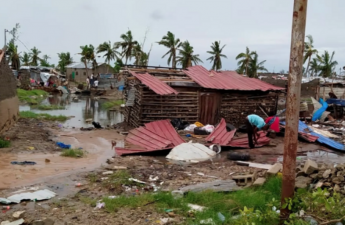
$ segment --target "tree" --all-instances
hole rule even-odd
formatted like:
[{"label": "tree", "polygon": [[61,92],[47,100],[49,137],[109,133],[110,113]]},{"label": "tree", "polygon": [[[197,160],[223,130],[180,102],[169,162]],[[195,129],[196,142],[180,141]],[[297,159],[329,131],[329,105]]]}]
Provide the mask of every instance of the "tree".
[{"label": "tree", "polygon": [[315,48],[314,50],[313,41],[313,37],[310,35],[305,36],[307,37],[308,41],[306,43],[305,41],[304,48],[304,59],[303,63],[305,63],[308,58],[308,65],[307,63],[306,73],[308,73],[309,69],[310,61],[313,54],[317,54],[318,52]]},{"label": "tree", "polygon": [[73,58],[71,57],[69,52],[64,53],[64,52],[60,53],[57,53],[59,58],[58,67],[61,73],[64,74],[66,71],[66,66],[72,63],[73,63]]},{"label": "tree", "polygon": [[320,75],[325,78],[328,77],[330,77],[332,75],[335,68],[338,63],[337,61],[333,61],[333,59],[335,52],[333,51],[331,56],[328,51],[325,51],[321,56],[317,55],[317,59],[319,63],[319,67]]},{"label": "tree", "polygon": [[133,37],[131,32],[130,30],[125,34],[123,34],[119,37],[124,41],[120,42],[116,42],[115,44],[115,48],[120,48],[121,46],[122,52],[122,58],[123,56],[127,59],[126,60],[125,62],[126,66],[129,58],[131,61],[132,55],[132,50],[138,43],[137,41],[133,40]]},{"label": "tree", "polygon": [[311,72],[311,76],[314,77],[314,75],[317,75],[318,77],[319,69],[319,60],[318,62],[317,58],[313,58],[310,63],[310,66],[309,71]]},{"label": "tree", "polygon": [[193,62],[195,66],[196,65],[200,62],[204,62],[200,59],[198,54],[194,55],[194,51],[193,48],[188,41],[186,41],[181,44],[181,49],[179,49],[179,56],[177,57],[177,61],[185,70],[188,66],[189,67],[193,65]]},{"label": "tree", "polygon": [[18,53],[18,49],[14,42],[9,42],[8,48],[7,49],[7,53],[9,56],[9,61],[11,64],[12,69],[17,70],[20,68],[20,53]]},{"label": "tree", "polygon": [[122,68],[124,64],[123,64],[122,60],[118,58],[115,63],[114,67],[114,71],[115,73],[119,73],[121,69],[121,66]]},{"label": "tree", "polygon": [[206,52],[210,54],[213,55],[206,60],[211,60],[209,61],[213,62],[212,70],[220,70],[222,67],[221,57],[226,58],[227,58],[227,56],[223,54],[221,54],[223,49],[226,45],[223,45],[220,49],[220,41],[215,41],[211,46],[212,51],[208,51]]},{"label": "tree", "polygon": [[259,62],[258,58],[258,54],[255,52],[253,52],[252,56],[253,56],[249,63],[248,68],[248,76],[251,77],[257,78],[258,77],[257,75],[258,71],[266,71],[267,73],[267,69],[264,67],[264,63],[266,62],[266,60]]},{"label": "tree", "polygon": [[40,61],[40,66],[45,67],[50,67],[54,68],[56,66],[53,64],[49,64],[48,59],[49,59],[51,58],[47,55],[44,55]]},{"label": "tree", "polygon": [[82,51],[79,53],[82,57],[81,56],[81,61],[84,62],[85,67],[86,71],[86,74],[88,74],[88,65],[90,62],[91,60],[92,64],[92,69],[94,70],[97,65],[97,64],[94,51],[94,46],[90,44],[91,45],[80,46],[80,47]]},{"label": "tree", "polygon": [[248,75],[248,66],[251,60],[252,60],[252,56],[253,56],[255,52],[251,52],[247,46],[246,48],[246,52],[238,54],[236,58],[236,60],[239,60],[238,63],[239,68],[238,71],[242,71],[243,74],[243,70],[245,70],[245,74]]},{"label": "tree", "polygon": [[[108,65],[110,65],[110,61],[113,60],[117,59],[119,54],[120,54],[117,50],[115,46],[115,43],[112,47],[110,40],[109,42],[105,42],[99,45],[97,49],[97,53],[104,53],[103,58],[104,56]],[[109,66],[107,66],[107,72],[108,74],[108,70]]]},{"label": "tree", "polygon": [[169,51],[161,57],[163,58],[167,55],[169,54],[169,57],[167,61],[167,62],[169,66],[171,62],[172,64],[172,68],[176,68],[176,62],[177,64],[176,57],[176,52],[178,49],[182,44],[178,38],[176,39],[175,40],[175,35],[169,31],[168,30],[167,35],[163,36],[161,41],[157,42],[160,45],[162,45],[170,49],[169,50]]},{"label": "tree", "polygon": [[24,51],[23,57],[22,55],[21,60],[23,64],[23,66],[29,66],[30,64],[31,59],[31,55],[29,53],[25,52]]},{"label": "tree", "polygon": [[32,49],[31,50],[31,65],[34,66],[38,66],[38,62],[42,59],[39,56],[39,54],[42,52],[40,51],[35,47]]}]

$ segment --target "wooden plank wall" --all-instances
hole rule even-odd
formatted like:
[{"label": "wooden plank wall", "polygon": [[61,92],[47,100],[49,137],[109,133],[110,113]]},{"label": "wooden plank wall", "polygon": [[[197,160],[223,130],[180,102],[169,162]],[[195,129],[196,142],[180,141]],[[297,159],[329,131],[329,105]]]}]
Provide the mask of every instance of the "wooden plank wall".
[{"label": "wooden plank wall", "polygon": [[225,119],[227,123],[230,123],[237,126],[244,124],[245,117],[250,114],[256,114],[264,118],[266,118],[265,114],[262,111],[259,106],[267,112],[276,112],[277,107],[278,93],[265,94],[261,92],[262,93],[249,93],[241,92],[243,93],[226,92],[228,93],[223,93],[222,98],[220,110],[220,116]]}]

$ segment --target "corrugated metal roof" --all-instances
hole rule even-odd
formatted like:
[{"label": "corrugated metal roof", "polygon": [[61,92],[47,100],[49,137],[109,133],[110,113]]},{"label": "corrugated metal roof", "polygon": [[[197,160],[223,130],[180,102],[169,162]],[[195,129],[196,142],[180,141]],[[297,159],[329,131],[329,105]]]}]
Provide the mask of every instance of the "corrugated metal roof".
[{"label": "corrugated metal roof", "polygon": [[[227,146],[233,147],[244,148],[250,148],[249,145],[248,141],[248,137],[246,136],[241,138],[235,139],[233,139]],[[264,132],[260,131],[261,132],[258,132],[260,136],[259,137],[257,140],[258,144],[255,144],[255,147],[261,147],[265,145],[268,145],[270,141],[270,138],[266,137],[266,134]]]},{"label": "corrugated metal roof", "polygon": [[131,148],[120,148],[116,147],[116,152],[118,155],[129,154],[133,154],[143,152],[151,152],[155,151],[171,149],[176,146],[180,144],[185,142],[179,135],[171,124],[169,120],[160,120],[149,123],[145,124],[145,127],[141,127],[131,130],[126,138],[126,141],[139,147]]},{"label": "corrugated metal roof", "polygon": [[[84,62],[76,62],[72,63],[66,66],[66,68],[82,69],[85,69],[85,65]],[[87,63],[87,65],[88,69],[92,69],[93,67],[92,62],[91,62]],[[105,64],[106,63],[97,63],[97,67],[98,66]]]},{"label": "corrugated metal roof", "polygon": [[227,132],[226,127],[226,122],[224,118],[222,118],[219,124],[215,129],[206,139],[207,142],[210,142],[214,144],[218,144],[222,146],[227,146],[231,139],[233,138],[236,131],[236,129],[229,132]]},{"label": "corrugated metal roof", "polygon": [[179,93],[168,85],[157,78],[147,73],[143,74],[132,72],[130,72],[131,74],[137,78],[144,84],[147,86],[157,94],[162,95],[174,94],[178,94]]},{"label": "corrugated metal roof", "polygon": [[194,66],[188,68],[184,71],[189,77],[201,86],[205,88],[215,89],[232,90],[252,91],[257,90],[265,91],[274,90],[283,90],[286,88],[277,87],[262,81],[258,79],[245,77],[240,75],[234,71],[218,71],[220,72],[213,71],[209,71],[201,66]]},{"label": "corrugated metal roof", "polygon": [[[345,145],[342,144],[324,136],[320,134],[313,132],[306,124],[301,121],[299,121],[299,123],[298,132],[301,133],[310,134],[310,135],[318,137],[317,141],[322,144],[328,145],[329,146],[333,148],[338,150],[345,151]],[[280,123],[284,125],[285,125],[285,123],[284,121]]]},{"label": "corrugated metal roof", "polygon": [[159,120],[157,121],[156,121],[145,124],[145,127],[149,130],[155,133],[160,136],[161,136],[169,140],[173,143],[174,146],[176,146],[185,142],[176,131],[172,125],[171,124],[169,120]]}]

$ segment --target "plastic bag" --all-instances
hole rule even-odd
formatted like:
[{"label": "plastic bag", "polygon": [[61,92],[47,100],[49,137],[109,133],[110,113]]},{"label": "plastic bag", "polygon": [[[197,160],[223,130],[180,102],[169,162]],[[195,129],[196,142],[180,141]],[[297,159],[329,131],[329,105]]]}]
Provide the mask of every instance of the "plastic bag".
[{"label": "plastic bag", "polygon": [[70,149],[71,147],[71,145],[64,144],[63,142],[57,142],[56,144],[61,148],[66,149]]}]

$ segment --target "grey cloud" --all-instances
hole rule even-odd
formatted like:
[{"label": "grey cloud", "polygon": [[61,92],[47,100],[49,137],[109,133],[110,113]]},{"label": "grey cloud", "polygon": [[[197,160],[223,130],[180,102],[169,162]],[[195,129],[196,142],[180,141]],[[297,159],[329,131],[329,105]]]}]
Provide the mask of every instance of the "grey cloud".
[{"label": "grey cloud", "polygon": [[159,10],[157,10],[153,11],[150,15],[150,18],[154,20],[160,20],[164,19],[164,17]]}]

